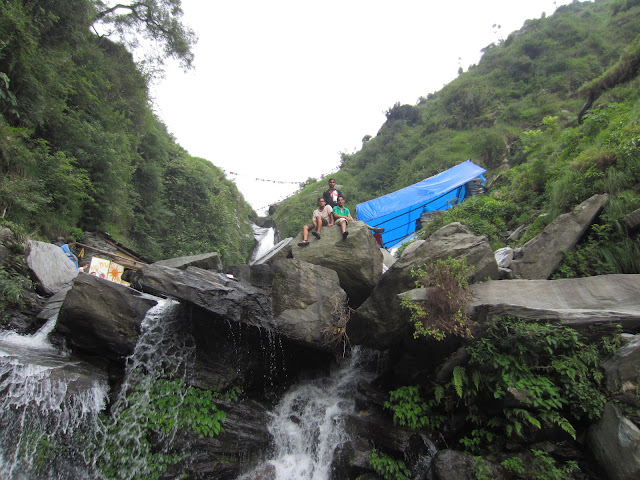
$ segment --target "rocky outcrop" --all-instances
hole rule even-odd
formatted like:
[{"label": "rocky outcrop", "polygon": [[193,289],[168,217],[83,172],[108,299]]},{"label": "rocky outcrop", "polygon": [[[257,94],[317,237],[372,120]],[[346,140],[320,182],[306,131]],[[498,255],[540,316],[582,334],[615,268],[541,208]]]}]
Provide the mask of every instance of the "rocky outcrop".
[{"label": "rocky outcrop", "polygon": [[274,280],[271,292],[273,304],[273,318],[267,321],[277,332],[295,341],[317,348],[333,352],[339,339],[333,331],[337,328],[344,327],[341,317],[347,314],[346,293],[340,287],[336,272],[321,266],[294,259],[273,262]]},{"label": "rocky outcrop", "polygon": [[605,470],[610,480],[634,480],[640,478],[640,429],[631,421],[625,418],[618,407],[610,402],[605,405],[604,412],[600,420],[589,429],[588,444],[596,459]]},{"label": "rocky outcrop", "polygon": [[69,285],[78,275],[78,270],[59,246],[48,243],[36,241],[29,241],[29,250],[26,256],[26,262],[38,283],[37,287],[39,292],[46,295],[53,295],[64,287]]},{"label": "rocky outcrop", "polygon": [[595,195],[574,208],[572,212],[560,215],[548,225],[542,232],[519,249],[509,267],[512,271],[515,278],[528,279],[545,279],[549,278],[562,259],[565,252],[573,248],[609,200],[609,196],[605,194]]},{"label": "rocky outcrop", "polygon": [[505,480],[509,478],[503,468],[473,455],[468,453],[450,449],[445,449],[439,451],[435,457],[433,466],[434,476],[435,480],[467,480],[473,478],[477,478],[475,474],[479,461],[490,471],[490,476],[486,477],[495,480]]},{"label": "rocky outcrop", "polygon": [[633,331],[640,330],[640,275],[606,275],[585,278],[550,280],[513,280],[491,281],[472,285],[473,302],[470,308],[475,319],[483,319],[491,316],[510,315],[533,319],[559,320],[569,326],[582,326],[605,322],[622,324],[626,329]]},{"label": "rocky outcrop", "polygon": [[242,322],[253,325],[260,325],[264,319],[271,319],[271,300],[266,292],[251,285],[228,277],[225,274],[190,266],[183,270],[154,263],[144,267],[139,271],[133,284],[137,288],[153,295],[170,297],[186,304],[191,304],[231,321]]},{"label": "rocky outcrop", "polygon": [[338,275],[342,289],[346,291],[351,306],[360,305],[368,296],[379,280],[383,269],[383,256],[377,243],[363,222],[355,221],[349,223],[347,230],[350,235],[344,241],[339,226],[324,227],[321,232],[321,240],[309,235],[309,245],[302,247],[297,244],[302,241],[302,232],[284,246],[279,246],[277,254],[269,254],[259,261],[263,263],[270,263],[276,260],[291,258],[302,260],[334,270]]},{"label": "rocky outcrop", "polygon": [[141,293],[123,285],[105,280],[92,275],[82,274],[77,277],[68,293],[60,310],[54,333],[65,338],[69,347],[74,351],[101,361],[104,359],[123,366],[125,358],[133,352],[140,333],[140,324],[149,309],[157,304],[158,299]]},{"label": "rocky outcrop", "polygon": [[[344,346],[339,343],[343,336],[334,334],[346,307],[346,294],[339,286],[336,273],[323,267],[296,260],[288,260],[238,270],[239,278],[230,278],[225,274],[188,266],[185,270],[154,264],[144,267],[137,277],[138,286],[145,291],[179,300],[184,307],[184,329],[192,334],[196,348],[194,372],[190,381],[194,386],[220,391],[237,385],[261,395],[275,383],[288,384],[277,376],[284,375],[292,381],[303,372],[326,371],[335,352]],[[111,363],[120,364],[132,352],[140,333],[140,325],[147,311],[158,299],[121,285],[84,274],[77,279],[64,302],[55,333],[67,339],[69,347],[82,355],[102,358]]]},{"label": "rocky outcrop", "polygon": [[640,209],[638,209],[628,214],[623,218],[623,222],[626,227],[630,230],[636,230],[640,225]]},{"label": "rocky outcrop", "polygon": [[179,463],[169,470],[170,478],[177,478],[187,473],[188,478],[226,480],[236,479],[240,474],[245,462],[251,458],[255,458],[268,448],[272,439],[267,427],[270,417],[265,407],[256,402],[247,400],[238,402],[216,401],[217,406],[227,414],[222,433],[213,437],[203,437],[184,431],[179,432],[176,445],[190,444],[190,448]]},{"label": "rocky outcrop", "polygon": [[222,262],[218,253],[216,252],[202,254],[184,257],[180,257],[158,261],[154,263],[154,265],[163,266],[184,270],[190,266],[196,267],[207,270],[213,270],[219,272],[223,270]]},{"label": "rocky outcrop", "polygon": [[408,312],[401,308],[398,294],[415,287],[415,279],[411,274],[411,270],[436,261],[450,257],[457,258],[466,258],[467,264],[474,267],[469,279],[470,282],[494,278],[498,278],[498,271],[493,252],[486,237],[477,237],[465,226],[456,222],[443,227],[426,240],[397,260],[381,279],[366,302],[357,309],[348,326],[348,333],[352,342],[378,349],[384,349],[399,343],[409,331]]},{"label": "rocky outcrop", "polygon": [[623,393],[630,392],[638,407],[640,407],[640,399],[636,394],[640,389],[640,335],[631,336],[629,343],[620,348],[613,356],[604,362],[602,366],[605,372],[606,383],[607,387],[610,391]]}]

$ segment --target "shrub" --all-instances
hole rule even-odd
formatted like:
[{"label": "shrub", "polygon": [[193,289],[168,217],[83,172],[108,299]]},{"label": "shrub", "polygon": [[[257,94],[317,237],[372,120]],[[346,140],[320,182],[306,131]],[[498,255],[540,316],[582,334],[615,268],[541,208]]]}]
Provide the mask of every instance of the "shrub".
[{"label": "shrub", "polygon": [[471,337],[470,326],[471,321],[464,311],[472,299],[467,278],[473,267],[467,266],[464,258],[460,259],[449,258],[412,270],[412,276],[417,277],[416,285],[428,289],[427,299],[423,301],[411,301],[404,298],[401,305],[411,311],[410,321],[414,324],[414,339],[423,336],[442,340],[449,334],[464,337]]},{"label": "shrub", "polygon": [[411,480],[411,473],[402,460],[397,460],[375,449],[371,451],[369,464],[374,471],[386,480]]},{"label": "shrub", "polygon": [[[540,322],[511,317],[490,320],[483,335],[467,348],[469,359],[468,364],[456,366],[447,384],[436,386],[430,398],[424,399],[419,395],[418,387],[402,387],[390,393],[390,399],[384,406],[392,411],[395,423],[413,428],[429,427],[436,428],[458,409],[465,411],[469,427],[459,440],[466,450],[474,452],[503,436],[510,437],[522,436],[525,431],[557,426],[575,439],[575,422],[591,422],[600,417],[606,399],[599,387],[603,376],[599,368],[600,356],[610,355],[621,343],[606,339],[600,345],[583,343],[580,334],[572,328],[546,322]],[[503,403],[504,399],[517,400],[515,406],[513,401]]]}]

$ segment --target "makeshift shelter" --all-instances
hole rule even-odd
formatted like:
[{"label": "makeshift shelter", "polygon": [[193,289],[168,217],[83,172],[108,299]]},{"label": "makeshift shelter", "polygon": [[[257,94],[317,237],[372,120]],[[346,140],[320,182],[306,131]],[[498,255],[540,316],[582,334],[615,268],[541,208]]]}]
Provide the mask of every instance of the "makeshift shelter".
[{"label": "makeshift shelter", "polygon": [[483,173],[487,170],[468,160],[439,174],[397,191],[360,204],[356,206],[357,219],[362,221],[373,227],[380,227],[385,229],[382,237],[385,247],[390,248],[399,243],[416,231],[416,223],[424,212],[429,212],[447,209],[463,200],[467,191],[466,184],[479,177],[484,181]]}]

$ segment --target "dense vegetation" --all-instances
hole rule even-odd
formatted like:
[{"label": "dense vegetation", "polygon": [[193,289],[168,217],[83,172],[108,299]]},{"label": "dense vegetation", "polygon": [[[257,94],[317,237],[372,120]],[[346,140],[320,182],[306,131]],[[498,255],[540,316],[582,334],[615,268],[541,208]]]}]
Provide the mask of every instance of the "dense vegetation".
[{"label": "dense vegetation", "polygon": [[[640,207],[640,197],[637,186],[640,181],[640,116],[638,68],[640,64],[640,0],[602,1],[575,3],[559,8],[553,16],[527,21],[522,29],[485,48],[482,60],[439,91],[419,99],[416,105],[395,105],[386,112],[387,119],[375,137],[366,136],[359,152],[342,155],[342,165],[335,177],[352,211],[356,204],[413,184],[468,159],[488,169],[489,194],[466,202],[424,227],[424,236],[451,221],[463,221],[477,234],[487,235],[495,249],[507,245],[507,235],[523,224],[528,229],[512,246],[519,246],[534,236],[556,217],[596,193],[608,192],[612,197],[602,216],[576,250],[569,254],[555,275],[567,277],[609,273],[640,273],[640,240],[621,223],[622,217]],[[297,197],[286,200],[272,216],[285,236],[297,234],[301,225],[307,222],[317,197],[326,187],[326,179],[306,187]],[[580,111],[587,101],[591,108]]]},{"label": "dense vegetation", "polygon": [[[233,183],[225,179],[223,172],[208,161],[192,157],[177,144],[153,111],[147,88],[151,73],[166,56],[179,59],[186,68],[191,65],[194,34],[179,22],[180,2],[146,0],[135,3],[136,13],[129,7],[108,10],[105,2],[94,0],[10,0],[0,3],[0,213],[3,221],[36,238],[52,240],[59,236],[72,236],[79,241],[83,231],[103,230],[151,259],[215,251],[219,252],[225,264],[244,263],[254,242],[247,219],[254,214]],[[154,39],[164,45],[163,55],[137,65],[124,45],[99,35],[95,31],[118,31],[123,44],[136,35]]]}]

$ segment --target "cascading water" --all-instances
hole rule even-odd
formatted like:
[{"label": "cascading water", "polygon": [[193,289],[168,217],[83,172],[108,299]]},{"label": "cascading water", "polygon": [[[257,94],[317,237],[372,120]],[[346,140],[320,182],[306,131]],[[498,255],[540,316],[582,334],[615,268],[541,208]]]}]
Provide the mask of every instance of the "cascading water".
[{"label": "cascading water", "polygon": [[240,477],[239,480],[246,480],[258,478],[272,478],[276,480],[328,480],[333,457],[336,447],[349,439],[343,424],[344,416],[354,411],[355,405],[354,399],[357,385],[360,381],[369,380],[375,374],[366,372],[363,367],[366,354],[357,347],[352,350],[350,358],[343,359],[343,364],[329,377],[299,383],[286,393],[272,413],[272,419],[269,428],[274,440],[274,451],[273,456],[251,472]]},{"label": "cascading water", "polygon": [[[108,417],[104,414],[108,398],[108,385],[103,373],[60,352],[46,340],[55,323],[54,317],[33,336],[23,336],[9,332],[0,332],[0,479],[7,480],[56,479],[61,480],[117,479],[122,480],[154,473],[171,461],[171,455],[164,455],[171,445],[176,428],[169,428],[161,438],[156,438],[155,448],[160,447],[161,452],[151,454],[145,426],[149,425],[149,410],[157,379],[171,379],[178,382],[185,377],[194,353],[193,337],[185,333],[178,313],[180,305],[172,300],[163,300],[148,312],[141,326],[141,333],[133,354],[127,361],[126,371],[122,386]],[[169,394],[174,399],[178,389],[172,389]]]},{"label": "cascading water", "polygon": [[[127,360],[125,376],[117,398],[112,407],[99,449],[96,454],[96,461],[106,477],[124,480],[157,475],[176,458],[169,454],[178,422],[179,408],[174,408],[167,413],[163,409],[163,425],[173,425],[161,434],[154,430],[153,419],[157,414],[158,398],[169,397],[178,405],[182,402],[184,391],[178,383],[185,379],[189,366],[193,364],[195,348],[192,336],[185,332],[180,313],[180,303],[170,300],[164,300],[148,311],[141,325],[141,333],[133,353]],[[160,453],[152,453],[149,435],[155,435],[154,447]],[[166,383],[160,384],[161,379],[172,379]],[[159,384],[164,385],[164,392],[160,391]]]},{"label": "cascading water", "polygon": [[98,413],[105,408],[108,390],[106,378],[88,365],[72,361],[63,353],[58,352],[46,339],[55,324],[55,316],[33,336],[23,336],[10,332],[0,332],[0,478],[18,480],[37,478],[81,479],[90,478],[91,462],[80,449],[69,456],[65,454],[78,439],[91,437],[101,428]]},{"label": "cascading water", "polygon": [[260,227],[252,223],[252,227],[254,232],[254,237],[258,243],[257,246],[252,254],[249,264],[251,264],[262,257],[274,247],[275,241],[275,228],[269,227]]}]

